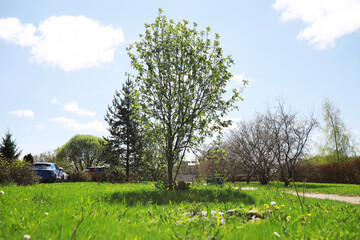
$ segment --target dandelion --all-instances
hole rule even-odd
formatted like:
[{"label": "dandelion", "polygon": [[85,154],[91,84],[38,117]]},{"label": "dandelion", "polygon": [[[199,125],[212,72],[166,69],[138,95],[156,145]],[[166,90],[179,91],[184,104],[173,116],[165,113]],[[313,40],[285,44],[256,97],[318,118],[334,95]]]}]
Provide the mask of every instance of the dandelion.
[{"label": "dandelion", "polygon": [[45,215],[48,216],[50,214],[47,212],[45,212]]},{"label": "dandelion", "polygon": [[30,235],[29,234],[25,234],[24,237],[26,239],[30,239]]},{"label": "dandelion", "polygon": [[291,216],[287,216],[286,219],[288,221],[292,220],[291,219]]},{"label": "dandelion", "polygon": [[269,204],[272,205],[276,205],[276,203],[277,202],[273,201]]},{"label": "dandelion", "polygon": [[275,233],[273,234],[279,238],[281,238],[281,237],[277,232],[273,232]]},{"label": "dandelion", "polygon": [[280,206],[283,208],[285,208],[285,205],[283,204]]},{"label": "dandelion", "polygon": [[325,210],[325,213],[328,213],[328,210]]},{"label": "dandelion", "polygon": [[269,205],[265,204],[264,203],[264,207],[267,209],[269,209]]},{"label": "dandelion", "polygon": [[308,217],[312,217],[310,216],[313,214],[309,213],[307,215]]},{"label": "dandelion", "polygon": [[281,208],[279,206],[275,205],[275,210],[279,210]]},{"label": "dandelion", "polygon": [[4,191],[2,189],[0,192],[1,195],[4,195]]},{"label": "dandelion", "polygon": [[24,201],[27,201],[29,199],[25,198],[24,197]]}]

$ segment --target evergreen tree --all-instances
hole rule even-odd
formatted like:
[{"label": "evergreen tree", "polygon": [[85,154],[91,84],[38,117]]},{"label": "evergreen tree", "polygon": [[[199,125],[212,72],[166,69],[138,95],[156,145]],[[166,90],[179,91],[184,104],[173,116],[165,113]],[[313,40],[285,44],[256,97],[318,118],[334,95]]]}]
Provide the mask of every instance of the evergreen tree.
[{"label": "evergreen tree", "polygon": [[119,165],[125,169],[127,179],[129,178],[130,174],[139,173],[142,167],[141,162],[142,143],[139,130],[139,124],[134,115],[133,105],[134,97],[133,99],[134,85],[133,83],[129,78],[122,87],[122,91],[116,91],[111,106],[109,106],[104,120],[109,124],[108,130],[111,136],[103,138],[116,150],[119,157],[119,162],[117,163],[112,162],[112,164]]},{"label": "evergreen tree", "polygon": [[12,140],[12,135],[9,130],[8,130],[5,135],[6,136],[2,138],[2,142],[0,145],[0,157],[9,160],[7,161],[11,161],[18,158],[20,155],[22,151],[19,151],[19,149],[17,147],[15,140]]},{"label": "evergreen tree", "polygon": [[23,159],[25,162],[34,163],[34,158],[31,153],[28,154],[23,157]]}]

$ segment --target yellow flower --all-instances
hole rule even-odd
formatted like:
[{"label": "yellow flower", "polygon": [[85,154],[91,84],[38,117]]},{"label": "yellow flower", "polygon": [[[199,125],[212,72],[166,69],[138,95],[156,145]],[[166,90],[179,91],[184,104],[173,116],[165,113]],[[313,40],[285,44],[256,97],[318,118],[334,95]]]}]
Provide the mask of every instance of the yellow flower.
[{"label": "yellow flower", "polygon": [[24,197],[24,201],[27,201],[29,199],[25,198]]},{"label": "yellow flower", "polygon": [[264,207],[267,209],[269,209],[269,205],[265,204],[264,203]]},{"label": "yellow flower", "polygon": [[279,210],[280,208],[280,206],[279,208],[276,204],[275,206],[275,210]]},{"label": "yellow flower", "polygon": [[283,204],[280,206],[283,208],[286,206]]},{"label": "yellow flower", "polygon": [[307,215],[308,217],[312,217],[310,216],[313,214],[309,213]]},{"label": "yellow flower", "polygon": [[325,210],[325,213],[328,213],[328,210]]},{"label": "yellow flower", "polygon": [[291,217],[292,216],[287,216],[286,219],[288,221],[290,221]]}]

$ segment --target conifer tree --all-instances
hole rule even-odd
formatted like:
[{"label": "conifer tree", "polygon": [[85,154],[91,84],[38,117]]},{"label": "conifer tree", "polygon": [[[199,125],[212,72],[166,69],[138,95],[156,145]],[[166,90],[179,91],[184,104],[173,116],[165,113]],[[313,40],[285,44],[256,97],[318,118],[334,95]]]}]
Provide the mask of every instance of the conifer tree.
[{"label": "conifer tree", "polygon": [[134,84],[129,78],[123,85],[121,91],[116,91],[111,105],[109,105],[105,116],[105,120],[109,125],[108,130],[111,136],[103,138],[117,151],[119,158],[119,162],[114,164],[122,166],[125,169],[127,180],[131,174],[138,173],[141,169],[141,159],[142,143],[139,130],[139,124],[137,120],[134,116],[133,103],[133,98]]},{"label": "conifer tree", "polygon": [[18,158],[20,155],[22,151],[19,150],[16,144],[15,140],[12,140],[12,135],[9,130],[8,130],[5,135],[6,136],[2,138],[2,142],[0,145],[0,157],[9,160],[7,161],[11,161]]}]

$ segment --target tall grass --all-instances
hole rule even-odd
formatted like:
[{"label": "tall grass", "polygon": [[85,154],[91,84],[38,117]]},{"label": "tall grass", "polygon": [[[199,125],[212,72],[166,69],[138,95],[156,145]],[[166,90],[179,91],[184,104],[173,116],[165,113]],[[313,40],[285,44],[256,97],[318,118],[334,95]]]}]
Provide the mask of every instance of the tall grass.
[{"label": "tall grass", "polygon": [[[360,209],[358,205],[327,200],[307,199],[302,209],[295,196],[285,193],[282,189],[278,191],[273,187],[260,187],[255,191],[246,191],[233,188],[234,184],[222,187],[197,185],[186,191],[162,191],[153,187],[151,183],[133,184],[123,184],[91,183],[72,183],[38,184],[32,186],[0,185],[0,190],[5,193],[0,195],[0,239],[24,239],[25,234],[31,235],[31,239],[187,239],[278,239],[277,235],[286,239],[360,239]],[[257,209],[261,211],[272,210],[273,214],[257,223],[252,223],[246,213],[249,209]],[[225,223],[220,223],[221,213],[236,208],[237,214],[224,214]],[[211,209],[217,213],[212,216],[202,216],[198,214],[202,211],[211,212]],[[273,206],[270,202],[277,202]]]}]

